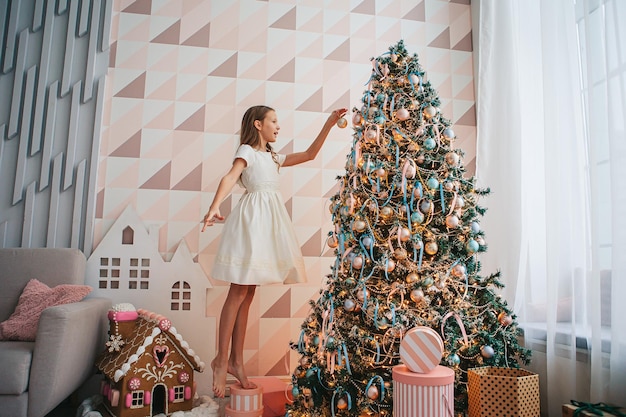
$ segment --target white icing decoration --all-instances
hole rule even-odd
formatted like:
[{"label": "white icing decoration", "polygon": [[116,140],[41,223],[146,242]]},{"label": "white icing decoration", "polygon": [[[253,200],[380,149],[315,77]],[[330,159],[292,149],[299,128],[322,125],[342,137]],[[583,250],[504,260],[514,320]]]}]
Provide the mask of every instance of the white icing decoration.
[{"label": "white icing decoration", "polygon": [[187,352],[189,356],[193,356],[194,357],[196,356],[194,351],[192,350],[194,349],[188,349]]},{"label": "white icing decoration", "polygon": [[169,329],[169,332],[175,335],[177,334],[176,328],[172,325]]},{"label": "white icing decoration", "polygon": [[114,374],[114,381],[117,382],[118,382],[120,378],[122,378],[124,374],[121,370],[116,370]]},{"label": "white icing decoration", "polygon": [[136,311],[136,309],[133,304],[129,303],[119,303],[112,306],[112,310],[116,312],[135,311]]},{"label": "white icing decoration", "polygon": [[137,355],[141,355],[145,352],[145,348],[144,346],[140,346],[137,351]]},{"label": "white icing decoration", "polygon": [[189,344],[185,341],[184,340],[181,342],[181,346],[185,349],[188,349],[189,348]]},{"label": "white icing decoration", "polygon": [[147,336],[145,340],[144,345],[145,346],[149,345],[153,343],[153,337],[151,336]]},{"label": "white icing decoration", "polygon": [[134,354],[130,356],[129,359],[128,363],[133,363],[137,361],[138,360],[138,356],[135,354]]}]

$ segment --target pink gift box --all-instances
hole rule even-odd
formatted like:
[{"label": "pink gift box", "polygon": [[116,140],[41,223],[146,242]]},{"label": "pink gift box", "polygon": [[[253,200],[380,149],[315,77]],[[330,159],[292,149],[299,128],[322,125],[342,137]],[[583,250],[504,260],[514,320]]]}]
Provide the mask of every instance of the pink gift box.
[{"label": "pink gift box", "polygon": [[263,393],[263,404],[264,406],[263,417],[285,417],[285,404],[294,400],[291,391],[289,383],[273,376],[266,376],[264,377],[260,377],[250,378],[258,387],[262,387]]},{"label": "pink gift box", "polygon": [[410,371],[405,365],[398,365],[393,367],[392,375],[393,381],[393,397],[394,417],[448,417],[454,414],[454,380],[455,374],[453,370],[447,367],[438,365],[431,371],[427,373],[418,373]]}]

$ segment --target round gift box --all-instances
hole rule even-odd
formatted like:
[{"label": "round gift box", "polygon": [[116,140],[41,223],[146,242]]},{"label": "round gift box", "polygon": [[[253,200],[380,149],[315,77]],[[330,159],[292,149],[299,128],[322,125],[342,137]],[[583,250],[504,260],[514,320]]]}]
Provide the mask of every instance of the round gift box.
[{"label": "round gift box", "polygon": [[416,373],[411,371],[404,365],[393,366],[392,376],[393,380],[393,397],[394,417],[448,417],[454,414],[454,382],[455,374],[453,370],[444,366],[438,365],[430,373]]},{"label": "round gift box", "polygon": [[[232,412],[254,412],[261,410],[262,415],[263,404],[262,393],[263,391],[261,385],[253,389],[243,389],[240,384],[235,384],[230,387],[230,405],[229,407]],[[237,417],[250,416],[255,416],[258,414],[236,414]],[[234,413],[231,417],[235,417]]]},{"label": "round gift box", "polygon": [[400,344],[399,354],[402,361],[408,369],[414,372],[426,373],[432,370],[440,363],[444,348],[442,339],[436,331],[429,327],[423,326],[419,326],[411,329],[406,333]]}]

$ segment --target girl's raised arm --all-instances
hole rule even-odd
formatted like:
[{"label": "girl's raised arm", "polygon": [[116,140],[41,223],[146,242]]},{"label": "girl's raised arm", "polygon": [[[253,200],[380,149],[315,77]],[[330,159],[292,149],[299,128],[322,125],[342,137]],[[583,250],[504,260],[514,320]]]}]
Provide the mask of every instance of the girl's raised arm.
[{"label": "girl's raised arm", "polygon": [[342,117],[346,114],[347,110],[346,108],[341,108],[332,111],[316,138],[305,151],[288,154],[282,166],[285,167],[297,165],[314,159],[317,155],[332,128],[337,122]]}]

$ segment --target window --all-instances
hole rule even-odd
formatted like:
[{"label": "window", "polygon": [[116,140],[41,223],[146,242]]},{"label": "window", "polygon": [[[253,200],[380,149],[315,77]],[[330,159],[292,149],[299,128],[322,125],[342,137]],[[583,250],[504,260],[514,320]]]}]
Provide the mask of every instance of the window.
[{"label": "window", "polygon": [[180,402],[184,401],[184,386],[180,385],[182,386],[176,386],[173,388],[174,392],[174,401],[172,402]]},{"label": "window", "polygon": [[103,257],[100,258],[99,277],[99,283],[98,285],[100,289],[104,289],[108,288],[113,289],[119,289],[120,269],[120,265],[121,263],[120,258],[109,258]]},{"label": "window", "polygon": [[150,258],[130,258],[129,279],[129,289],[140,289],[145,290],[149,289],[150,267]]},{"label": "window", "polygon": [[140,408],[144,406],[144,392],[142,391],[132,391],[131,394],[132,395],[131,408]]},{"label": "window", "polygon": [[171,310],[182,310],[186,311],[190,310],[191,302],[191,287],[186,281],[180,281],[173,284],[171,294]]}]

